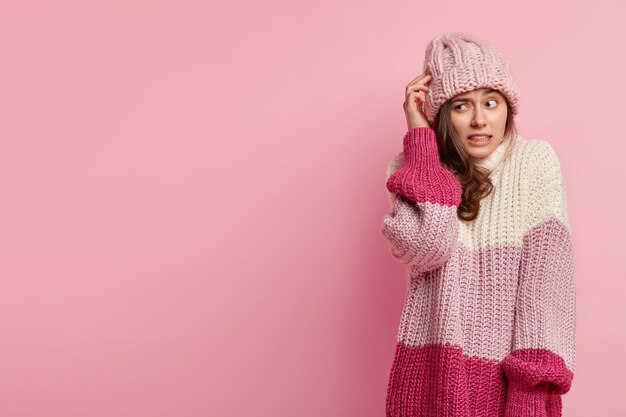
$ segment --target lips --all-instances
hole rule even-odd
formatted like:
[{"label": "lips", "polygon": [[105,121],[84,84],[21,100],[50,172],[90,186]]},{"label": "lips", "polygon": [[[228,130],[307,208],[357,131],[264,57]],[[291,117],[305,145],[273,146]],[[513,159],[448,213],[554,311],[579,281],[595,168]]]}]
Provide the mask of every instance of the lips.
[{"label": "lips", "polygon": [[475,133],[477,134],[472,134],[467,137],[470,139],[472,139],[477,136],[480,137],[486,137],[488,138],[492,136],[492,135],[481,133]]},{"label": "lips", "polygon": [[486,135],[480,136],[477,134],[473,134],[469,136],[468,137],[468,142],[471,146],[478,147],[484,147],[489,145],[492,141],[492,136],[490,135]]}]

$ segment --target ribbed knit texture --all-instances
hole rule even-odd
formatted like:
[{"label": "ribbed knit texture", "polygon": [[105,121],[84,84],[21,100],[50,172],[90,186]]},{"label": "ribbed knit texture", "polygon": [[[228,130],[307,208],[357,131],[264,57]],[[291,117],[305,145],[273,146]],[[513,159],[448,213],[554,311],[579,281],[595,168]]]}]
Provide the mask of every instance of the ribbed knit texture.
[{"label": "ribbed knit texture", "polygon": [[461,196],[461,188],[455,176],[440,165],[435,133],[431,128],[416,128],[408,131],[403,140],[404,151],[392,160],[388,166],[386,183],[392,211],[385,215],[381,231],[389,243],[392,255],[408,268],[409,286],[397,336],[397,346],[390,373],[386,404],[386,416],[463,417],[557,417],[562,415],[562,395],[570,390],[575,368],[575,292],[573,260],[565,187],[557,155],[547,141],[515,136],[501,143],[480,165],[490,170],[495,190],[482,200],[478,218],[470,222],[459,219],[456,212]]}]

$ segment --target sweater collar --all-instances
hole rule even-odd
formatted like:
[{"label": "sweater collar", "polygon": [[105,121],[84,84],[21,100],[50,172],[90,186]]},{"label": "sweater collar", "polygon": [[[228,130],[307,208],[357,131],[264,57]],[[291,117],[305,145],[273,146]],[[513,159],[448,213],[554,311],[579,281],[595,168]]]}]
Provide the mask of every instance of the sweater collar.
[{"label": "sweater collar", "polygon": [[517,135],[513,135],[500,143],[497,148],[493,150],[491,154],[484,158],[476,160],[476,164],[487,169],[492,172],[499,168],[507,158],[506,158],[510,153],[513,147],[512,145],[517,139]]}]

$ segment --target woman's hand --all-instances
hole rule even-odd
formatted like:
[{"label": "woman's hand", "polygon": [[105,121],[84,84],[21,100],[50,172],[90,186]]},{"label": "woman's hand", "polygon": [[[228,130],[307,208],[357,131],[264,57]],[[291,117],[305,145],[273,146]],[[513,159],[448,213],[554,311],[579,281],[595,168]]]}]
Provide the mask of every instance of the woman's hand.
[{"label": "woman's hand", "polygon": [[407,122],[407,126],[409,130],[418,127],[431,127],[423,111],[423,107],[429,87],[426,84],[430,82],[433,76],[421,74],[410,82],[406,87],[405,96],[405,100],[403,104]]}]

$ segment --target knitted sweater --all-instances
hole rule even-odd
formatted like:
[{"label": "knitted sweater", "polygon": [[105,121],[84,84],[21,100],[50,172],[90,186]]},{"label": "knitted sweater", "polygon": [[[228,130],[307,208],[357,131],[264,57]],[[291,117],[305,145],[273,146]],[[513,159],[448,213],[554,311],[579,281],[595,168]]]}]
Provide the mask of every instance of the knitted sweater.
[{"label": "knitted sweater", "polygon": [[575,367],[575,288],[572,249],[564,180],[557,155],[548,141],[515,136],[503,142],[478,164],[490,170],[494,190],[480,202],[479,216],[473,221],[462,221],[457,215],[462,189],[455,175],[440,164],[435,131],[427,127],[408,130],[403,141],[404,152],[392,159],[388,167],[386,185],[391,204],[390,212],[384,216],[381,232],[388,242],[392,256],[408,268],[409,286],[400,322],[394,359],[389,376],[386,406],[386,416],[463,417],[553,417],[562,415],[562,395],[569,391]]}]

